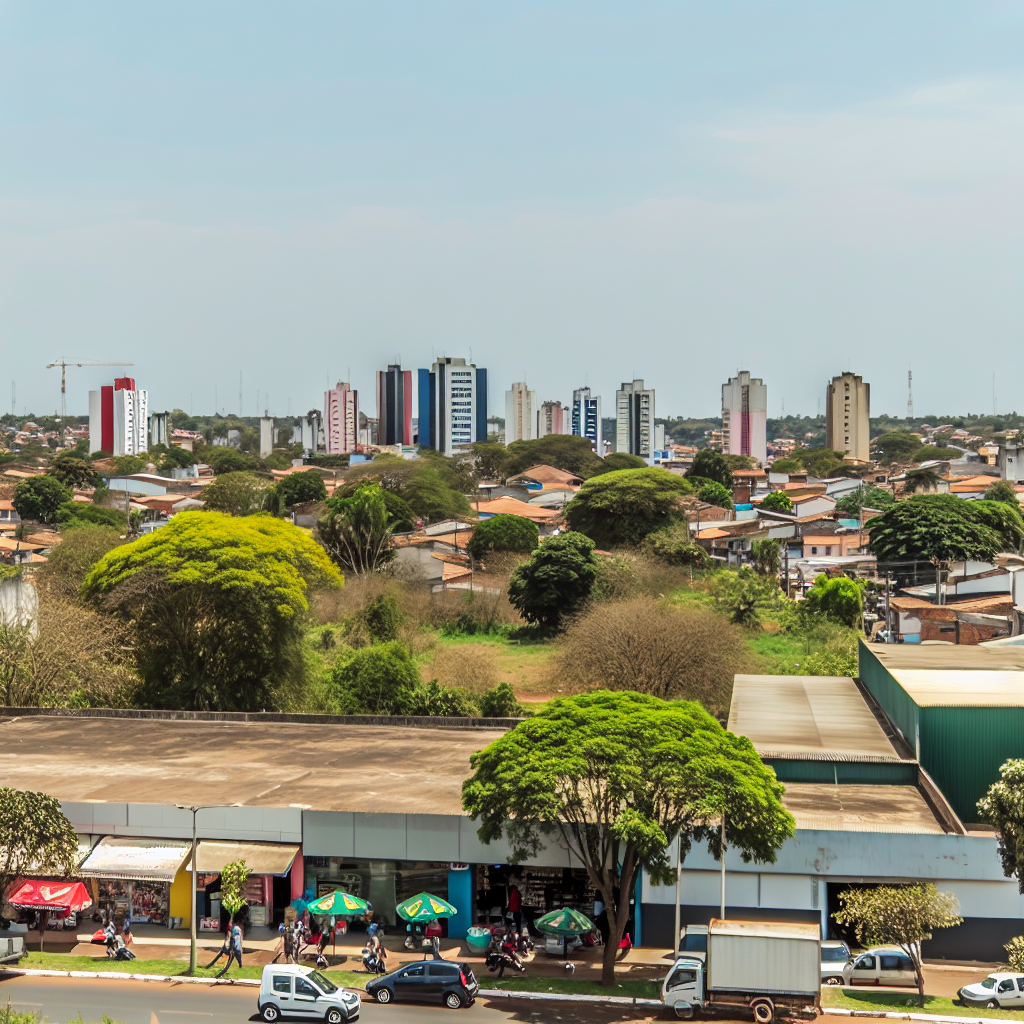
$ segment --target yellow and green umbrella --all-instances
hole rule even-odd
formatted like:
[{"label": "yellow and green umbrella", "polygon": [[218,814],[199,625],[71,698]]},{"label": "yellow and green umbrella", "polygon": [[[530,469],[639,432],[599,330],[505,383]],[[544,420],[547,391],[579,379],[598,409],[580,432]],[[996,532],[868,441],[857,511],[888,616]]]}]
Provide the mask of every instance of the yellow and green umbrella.
[{"label": "yellow and green umbrella", "polygon": [[398,904],[396,908],[397,913],[404,919],[410,922],[418,922],[429,921],[442,917],[450,917],[457,914],[457,909],[445,900],[427,893],[420,893]]},{"label": "yellow and green umbrella", "polygon": [[587,934],[597,929],[595,924],[583,914],[571,908],[563,908],[548,913],[539,918],[534,922],[534,926],[541,931],[566,936]]},{"label": "yellow and green umbrella", "polygon": [[320,897],[308,903],[306,907],[311,914],[318,915],[347,916],[364,914],[368,909],[367,902],[346,892],[336,890]]}]

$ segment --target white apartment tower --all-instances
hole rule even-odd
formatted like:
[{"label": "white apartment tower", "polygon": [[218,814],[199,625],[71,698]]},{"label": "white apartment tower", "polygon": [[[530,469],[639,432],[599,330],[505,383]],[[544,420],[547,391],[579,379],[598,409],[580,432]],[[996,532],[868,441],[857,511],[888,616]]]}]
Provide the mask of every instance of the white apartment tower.
[{"label": "white apartment tower", "polygon": [[863,461],[870,461],[870,385],[862,380],[861,376],[848,372],[832,379],[827,387],[826,420],[826,447]]},{"label": "white apartment tower", "polygon": [[767,389],[760,378],[751,378],[749,371],[741,371],[722,386],[722,451],[727,454],[744,455],[750,456],[763,465],[766,455]]},{"label": "white apartment tower", "polygon": [[339,382],[336,388],[324,393],[324,425],[325,445],[327,454],[349,454],[355,451],[358,444],[359,412],[358,403],[358,391],[352,389],[348,382]]},{"label": "white apartment tower", "polygon": [[505,443],[509,444],[515,441],[535,439],[534,431],[536,396],[535,392],[530,390],[525,382],[513,383],[511,389],[505,393]]},{"label": "white apartment tower", "polygon": [[616,393],[616,451],[629,453],[645,459],[652,459],[654,449],[655,389],[646,389],[643,379],[624,382]]}]

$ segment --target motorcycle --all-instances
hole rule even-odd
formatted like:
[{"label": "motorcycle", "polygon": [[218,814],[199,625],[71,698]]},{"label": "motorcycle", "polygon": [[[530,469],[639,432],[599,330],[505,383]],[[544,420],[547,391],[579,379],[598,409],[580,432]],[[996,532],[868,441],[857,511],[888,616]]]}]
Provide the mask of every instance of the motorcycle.
[{"label": "motorcycle", "polygon": [[362,961],[365,972],[379,975],[387,972],[387,967],[384,961],[374,952],[367,947],[362,948]]},{"label": "motorcycle", "polygon": [[525,972],[525,966],[516,951],[514,943],[506,941],[499,946],[494,947],[488,952],[485,964],[490,972],[498,971],[498,978],[503,978],[506,968],[519,973]]}]

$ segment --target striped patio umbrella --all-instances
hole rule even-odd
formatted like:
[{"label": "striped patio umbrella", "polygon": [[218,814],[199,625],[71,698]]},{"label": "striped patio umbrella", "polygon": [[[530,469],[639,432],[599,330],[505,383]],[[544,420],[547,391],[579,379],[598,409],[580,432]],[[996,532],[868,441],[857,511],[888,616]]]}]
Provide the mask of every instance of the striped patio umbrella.
[{"label": "striped patio umbrella", "polygon": [[422,922],[434,920],[441,917],[450,917],[457,914],[457,909],[445,900],[427,893],[420,893],[398,904],[396,908],[397,913],[404,919],[410,922]]},{"label": "striped patio umbrella", "polygon": [[571,908],[562,908],[550,912],[537,919],[534,923],[535,927],[542,931],[565,936],[584,935],[596,930],[595,924],[583,914]]}]

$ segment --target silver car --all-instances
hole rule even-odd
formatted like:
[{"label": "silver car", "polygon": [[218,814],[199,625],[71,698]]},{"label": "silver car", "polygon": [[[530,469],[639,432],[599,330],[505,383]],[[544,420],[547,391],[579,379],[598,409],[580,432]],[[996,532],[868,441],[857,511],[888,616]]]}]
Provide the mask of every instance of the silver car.
[{"label": "silver car", "polygon": [[983,1006],[990,1009],[1007,1008],[1019,1009],[1024,1006],[1024,974],[1007,972],[992,973],[980,982],[964,986],[957,992],[961,1001],[968,1005]]},{"label": "silver car", "polygon": [[836,940],[826,940],[821,942],[821,984],[836,985],[842,985],[844,981],[844,969],[852,958],[850,951],[846,943]]}]

